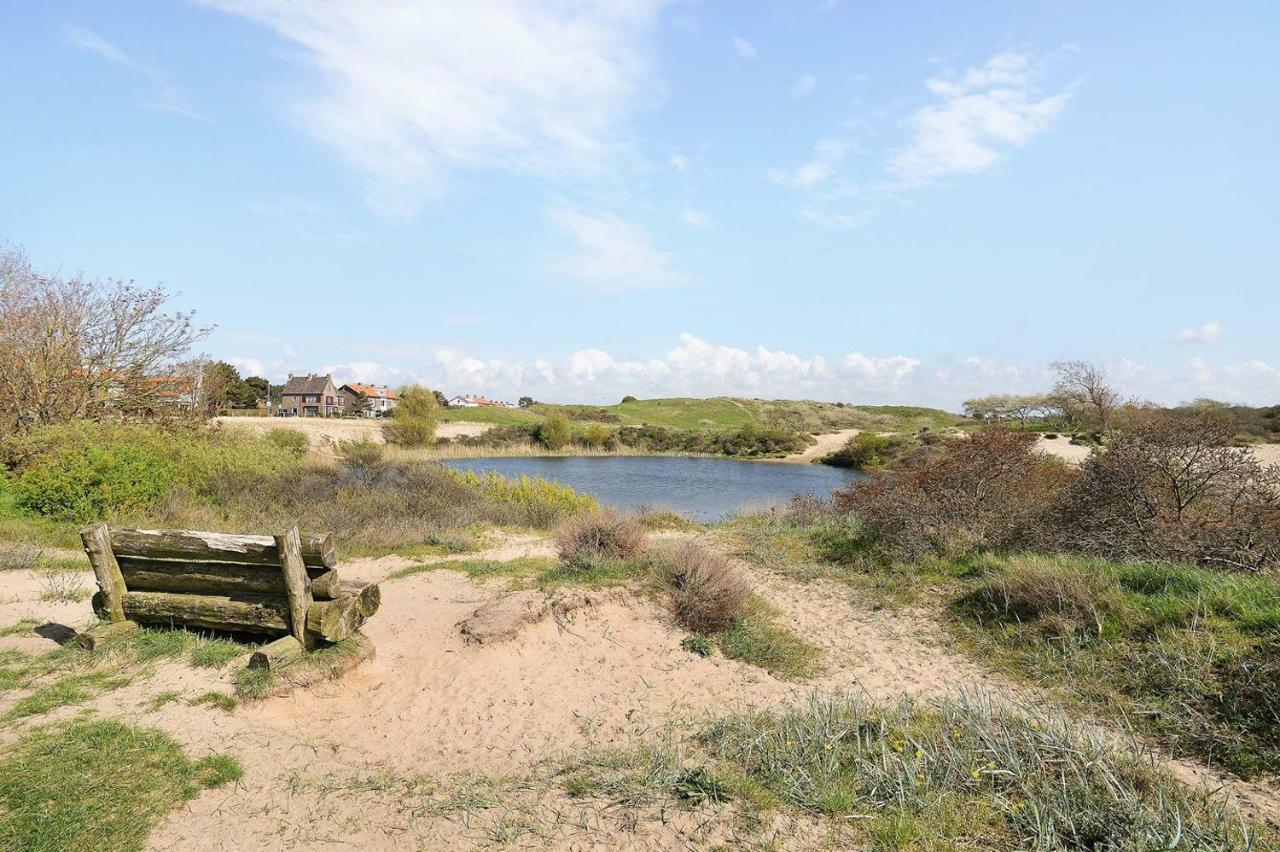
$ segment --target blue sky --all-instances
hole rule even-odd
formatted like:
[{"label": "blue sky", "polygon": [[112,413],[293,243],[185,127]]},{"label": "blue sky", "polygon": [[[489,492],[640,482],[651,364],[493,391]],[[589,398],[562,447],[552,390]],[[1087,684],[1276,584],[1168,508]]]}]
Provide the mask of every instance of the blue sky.
[{"label": "blue sky", "polygon": [[939,3],[526,0],[109,2],[5,3],[0,10],[0,238],[25,248],[39,267],[162,282],[216,329],[202,348],[253,373],[334,371],[339,379],[428,383],[446,391],[581,402],[637,396],[737,394],[955,406],[975,393],[1043,387],[1048,361],[1072,357],[1102,361],[1127,392],[1167,403],[1204,395],[1256,403],[1280,403],[1280,177],[1280,3]]}]

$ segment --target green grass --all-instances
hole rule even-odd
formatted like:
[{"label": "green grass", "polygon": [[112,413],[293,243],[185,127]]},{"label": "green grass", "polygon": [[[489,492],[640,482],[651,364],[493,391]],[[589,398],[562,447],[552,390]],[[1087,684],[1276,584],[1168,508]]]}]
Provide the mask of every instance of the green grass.
[{"label": "green grass", "polygon": [[[723,763],[790,806],[815,815],[834,818],[853,831],[852,845],[881,849],[1196,849],[1241,850],[1253,848],[1256,830],[1220,801],[1153,770],[1148,758],[1132,746],[1085,733],[1056,716],[994,708],[985,700],[969,697],[926,704],[907,700],[892,706],[850,697],[814,695],[806,704],[777,710],[751,711],[724,718],[702,732],[700,743]],[[722,774],[731,794],[734,788],[733,775]]]},{"label": "green grass", "polygon": [[239,703],[236,697],[226,693],[214,691],[208,691],[192,699],[188,702],[191,706],[208,705],[229,712],[235,709]]},{"label": "green grass", "polygon": [[[1190,567],[1143,563],[1116,563],[1072,557],[1022,556],[975,560],[951,607],[953,627],[973,654],[1052,690],[1085,709],[1131,725],[1178,754],[1188,754],[1246,777],[1280,771],[1280,583],[1267,576],[1227,574]],[[1049,596],[1028,592],[1036,587],[1053,589]],[[1087,589],[1083,604],[1077,600],[1077,589]]]},{"label": "green grass", "polygon": [[6,626],[0,628],[0,637],[30,634],[41,624],[40,620],[27,618]]},{"label": "green grass", "polygon": [[795,580],[830,579],[850,584],[874,606],[920,605],[938,612],[962,649],[1016,677],[1027,679],[1080,709],[1132,727],[1178,755],[1187,755],[1247,777],[1280,772],[1280,581],[1273,577],[1221,572],[1189,566],[1114,562],[1077,557],[1032,554],[982,557],[960,562],[929,560],[911,564],[878,562],[860,551],[856,526],[822,513],[810,518],[746,516],[723,525],[719,532],[738,556]]},{"label": "green grass", "polygon": [[169,704],[181,700],[182,696],[182,692],[178,690],[166,690],[151,697],[145,704],[146,709],[150,712],[154,712]]},{"label": "green grass", "polygon": [[196,667],[222,668],[245,655],[249,652],[250,647],[242,643],[231,640],[215,638],[198,638],[191,649],[190,658],[192,665]]},{"label": "green grass", "polygon": [[0,848],[36,852],[141,850],[151,830],[173,809],[197,795],[201,789],[235,782],[244,772],[235,758],[216,755],[192,761],[167,734],[156,730],[133,727],[114,720],[80,720],[71,723],[40,728],[24,735],[5,755],[0,767]]},{"label": "green grass", "polygon": [[131,682],[131,678],[108,671],[97,671],[83,674],[75,674],[63,676],[53,683],[38,688],[17,702],[2,718],[7,721],[35,715],[43,715],[61,707],[83,703],[104,692],[119,688]]},{"label": "green grass", "polygon": [[726,657],[759,667],[780,678],[791,680],[810,679],[823,671],[820,649],[777,623],[775,616],[758,603],[749,614],[739,619],[729,628],[714,634],[710,637]]},{"label": "green grass", "polygon": [[448,409],[441,412],[441,422],[465,422],[488,423],[498,425],[540,423],[544,419],[543,415],[534,410],[524,409],[507,409],[483,407],[469,408]]},{"label": "green grass", "polygon": [[235,671],[233,678],[235,695],[238,699],[248,701],[261,699],[269,696],[276,687],[276,677],[271,670],[260,668],[246,668]]},{"label": "green grass", "polygon": [[446,570],[464,573],[473,580],[481,581],[498,578],[524,578],[537,576],[553,570],[558,566],[558,560],[542,557],[522,557],[506,561],[492,560],[446,560],[438,562],[407,566],[393,571],[386,578],[392,580],[428,572]]},{"label": "green grass", "polygon": [[500,409],[478,408],[449,410],[443,414],[443,421],[477,422],[498,424],[521,423],[539,423],[551,412],[564,412],[577,424],[595,420],[610,425],[650,425],[676,429],[735,431],[749,424],[780,427],[809,432],[826,432],[849,428],[876,429],[886,431],[915,431],[924,426],[936,429],[965,424],[964,418],[940,410],[906,406],[856,406],[801,400],[766,400],[726,397],[716,397],[707,399],[689,398],[644,399],[604,406],[566,405],[539,403],[529,409]]}]

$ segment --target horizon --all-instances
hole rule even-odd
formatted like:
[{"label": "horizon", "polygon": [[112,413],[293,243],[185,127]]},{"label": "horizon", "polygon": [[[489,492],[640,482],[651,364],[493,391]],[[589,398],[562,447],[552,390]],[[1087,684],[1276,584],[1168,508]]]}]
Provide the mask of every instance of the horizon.
[{"label": "horizon", "polygon": [[15,6],[0,13],[0,67],[15,84],[0,92],[9,130],[0,162],[0,241],[24,248],[38,269],[163,284],[179,294],[172,304],[218,326],[200,351],[275,382],[306,372],[395,387],[414,382],[455,394],[593,404],[640,398],[731,396],[938,407],[954,412],[971,396],[1048,390],[1051,361],[1080,358],[1103,364],[1124,394],[1168,405],[1201,397],[1259,406],[1280,402],[1279,178],[1273,164],[1280,114],[1257,107],[1280,97],[1280,6],[1257,2],[1232,6],[992,3],[980,10],[869,8],[841,0],[743,5],[711,2],[407,2],[301,6],[276,0],[208,0],[148,6],[78,2]]}]

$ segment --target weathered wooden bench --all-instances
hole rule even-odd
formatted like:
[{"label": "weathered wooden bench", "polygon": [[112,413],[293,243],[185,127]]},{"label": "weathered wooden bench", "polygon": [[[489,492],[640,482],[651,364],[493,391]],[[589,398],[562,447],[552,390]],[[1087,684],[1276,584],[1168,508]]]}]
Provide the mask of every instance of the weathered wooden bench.
[{"label": "weathered wooden bench", "polygon": [[90,648],[104,637],[144,624],[280,638],[264,646],[250,659],[250,666],[273,667],[311,650],[351,637],[380,606],[379,585],[340,582],[331,535],[298,532],[296,528],[278,536],[244,535],[178,530],[111,529],[100,523],[80,532],[100,590],[93,596],[93,608],[105,625],[86,633],[80,643]]}]

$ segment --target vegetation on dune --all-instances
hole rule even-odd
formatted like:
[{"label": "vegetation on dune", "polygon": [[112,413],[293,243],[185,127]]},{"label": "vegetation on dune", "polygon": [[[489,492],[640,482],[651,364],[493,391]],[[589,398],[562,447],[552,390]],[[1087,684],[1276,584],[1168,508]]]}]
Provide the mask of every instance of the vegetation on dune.
[{"label": "vegetation on dune", "polygon": [[392,411],[392,418],[382,427],[383,435],[387,443],[408,447],[424,447],[434,442],[437,423],[440,415],[440,409],[434,393],[423,387],[414,385],[401,390],[399,403]]},{"label": "vegetation on dune", "polygon": [[81,720],[37,729],[23,735],[0,760],[0,847],[45,852],[64,850],[141,850],[152,828],[174,808],[197,795],[201,789],[225,785],[239,779],[244,771],[233,757],[212,755],[192,761],[175,741],[161,731],[130,726],[114,720]]},{"label": "vegetation on dune", "polygon": [[721,772],[728,795],[741,791],[759,800],[761,791],[804,811],[844,819],[861,842],[885,849],[954,848],[1073,850],[1098,849],[1250,849],[1255,841],[1255,830],[1222,804],[1153,769],[1147,758],[1136,750],[1081,731],[1057,716],[996,708],[981,698],[882,705],[854,697],[814,695],[807,704],[775,710],[751,711],[717,721],[701,734],[702,745],[736,773]]},{"label": "vegetation on dune", "polygon": [[648,538],[644,529],[635,519],[611,509],[605,509],[571,518],[564,522],[555,530],[554,539],[561,559],[571,565],[582,565],[601,560],[621,560],[638,556],[648,547]]}]

